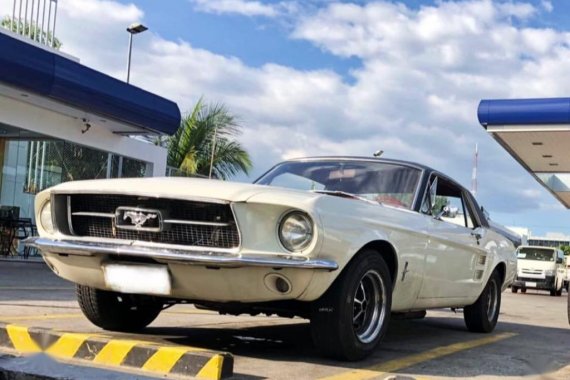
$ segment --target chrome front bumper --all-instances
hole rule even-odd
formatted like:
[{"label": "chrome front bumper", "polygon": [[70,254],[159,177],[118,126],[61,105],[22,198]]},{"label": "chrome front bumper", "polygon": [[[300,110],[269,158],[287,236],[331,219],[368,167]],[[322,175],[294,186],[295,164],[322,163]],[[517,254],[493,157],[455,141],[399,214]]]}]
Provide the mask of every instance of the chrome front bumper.
[{"label": "chrome front bumper", "polygon": [[25,244],[38,249],[43,253],[85,256],[106,255],[112,255],[128,257],[139,257],[197,265],[220,267],[259,267],[313,269],[333,271],[339,268],[335,261],[320,259],[310,259],[284,255],[280,256],[274,255],[247,255],[202,251],[195,251],[160,248],[152,248],[144,246],[94,242],[62,240],[56,240],[38,237],[26,239]]}]

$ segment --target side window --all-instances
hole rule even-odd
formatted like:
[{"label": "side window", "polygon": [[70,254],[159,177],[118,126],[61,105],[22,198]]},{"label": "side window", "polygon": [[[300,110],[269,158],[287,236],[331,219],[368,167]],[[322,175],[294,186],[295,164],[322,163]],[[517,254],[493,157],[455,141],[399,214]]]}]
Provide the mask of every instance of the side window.
[{"label": "side window", "polygon": [[[436,217],[441,221],[465,227],[470,229],[475,228],[476,223],[465,199],[462,188],[450,181],[443,178],[434,176],[430,181],[428,189],[421,208],[421,212]],[[434,184],[436,177],[437,179],[435,192],[431,186]],[[433,195],[435,195],[435,202],[431,201]]]},{"label": "side window", "polygon": [[462,226],[472,228],[467,225],[467,220],[463,200],[461,196],[446,196],[436,199],[442,203],[442,213],[441,220],[450,223]]}]

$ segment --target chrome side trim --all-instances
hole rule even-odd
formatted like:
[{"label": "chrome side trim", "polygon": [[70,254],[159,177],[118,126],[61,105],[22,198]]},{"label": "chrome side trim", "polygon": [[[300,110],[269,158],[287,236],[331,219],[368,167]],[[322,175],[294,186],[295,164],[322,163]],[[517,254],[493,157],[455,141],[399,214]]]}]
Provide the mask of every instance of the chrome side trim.
[{"label": "chrome side trim", "polygon": [[207,250],[191,252],[173,249],[150,248],[137,246],[79,241],[58,240],[36,237],[26,239],[24,243],[29,246],[37,248],[43,253],[74,255],[82,256],[113,255],[132,257],[144,257],[153,259],[169,261],[195,265],[238,268],[243,267],[294,268],[305,269],[313,269],[333,271],[338,269],[338,264],[332,260],[318,259],[310,259],[285,255],[243,255],[227,253],[211,252]]}]

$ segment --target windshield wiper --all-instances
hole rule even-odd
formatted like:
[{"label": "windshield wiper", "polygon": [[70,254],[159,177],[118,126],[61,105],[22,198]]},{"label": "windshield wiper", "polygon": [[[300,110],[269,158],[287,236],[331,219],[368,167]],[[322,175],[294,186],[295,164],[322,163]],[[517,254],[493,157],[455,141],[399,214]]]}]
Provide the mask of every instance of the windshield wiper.
[{"label": "windshield wiper", "polygon": [[378,204],[381,202],[375,202],[363,197],[357,195],[352,193],[342,191],[334,190],[311,190],[311,192],[330,195],[361,200],[370,203],[374,204]]}]

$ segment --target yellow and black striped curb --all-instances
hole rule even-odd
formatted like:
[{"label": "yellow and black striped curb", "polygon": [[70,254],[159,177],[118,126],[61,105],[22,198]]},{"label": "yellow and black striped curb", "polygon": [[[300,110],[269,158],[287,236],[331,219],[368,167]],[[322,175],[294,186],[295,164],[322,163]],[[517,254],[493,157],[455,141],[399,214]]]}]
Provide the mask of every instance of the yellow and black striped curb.
[{"label": "yellow and black striped curb", "polygon": [[160,375],[172,374],[193,377],[201,379],[223,379],[233,375],[233,357],[230,353],[211,351],[185,346],[166,346],[143,341],[109,338],[93,334],[69,333],[55,331],[47,329],[19,326],[10,324],[0,323],[0,348],[9,349],[21,354],[28,354],[44,352],[56,359],[70,360],[91,363],[101,366],[141,370]]}]

